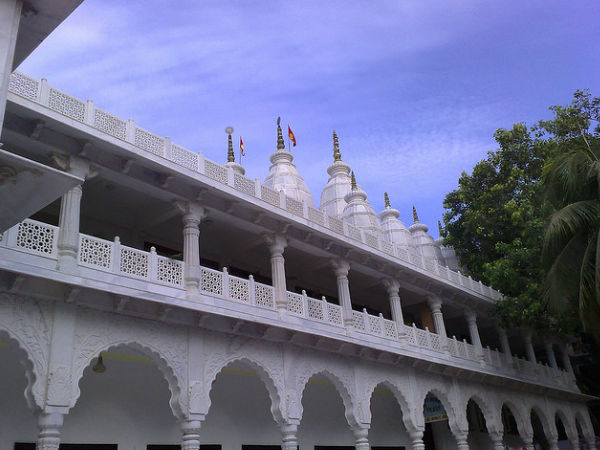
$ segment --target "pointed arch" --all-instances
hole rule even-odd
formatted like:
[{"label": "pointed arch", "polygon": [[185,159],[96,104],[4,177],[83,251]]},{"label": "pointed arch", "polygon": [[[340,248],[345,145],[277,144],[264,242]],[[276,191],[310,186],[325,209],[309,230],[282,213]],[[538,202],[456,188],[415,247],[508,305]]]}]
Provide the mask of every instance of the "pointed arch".
[{"label": "pointed arch", "polygon": [[417,431],[417,426],[413,423],[410,406],[406,397],[394,383],[387,379],[383,379],[371,388],[368,398],[369,400],[369,415],[370,413],[370,407],[374,391],[381,385],[391,391],[402,412],[402,420],[407,431]]},{"label": "pointed arch", "polygon": [[[555,422],[559,420],[561,422],[567,436],[568,440],[572,442],[577,440],[577,431],[572,421],[570,421],[567,415],[561,408],[557,408],[555,412],[554,417]],[[558,434],[558,428],[557,431]]]},{"label": "pointed arch", "polygon": [[72,382],[73,384],[73,392],[71,399],[70,408],[74,407],[81,394],[80,385],[84,371],[99,354],[120,347],[129,347],[140,352],[149,358],[157,367],[167,382],[170,393],[170,399],[169,404],[175,417],[180,421],[184,416],[184,412],[181,407],[179,400],[181,392],[181,387],[167,356],[161,353],[160,349],[154,348],[151,344],[142,343],[132,339],[118,342],[106,343],[99,345],[86,355],[87,364],[83,364],[78,367],[73,374]]},{"label": "pointed arch", "polygon": [[552,425],[543,409],[537,405],[533,405],[529,411],[529,418],[531,422],[530,424],[533,430],[532,414],[535,413],[539,419],[542,425],[544,435],[546,439],[548,439],[556,434]]},{"label": "pointed arch", "polygon": [[0,329],[0,340],[7,341],[11,350],[15,353],[18,360],[23,367],[25,376],[27,381],[25,389],[23,393],[28,407],[34,412],[39,410],[40,406],[36,401],[33,394],[33,386],[39,378],[36,373],[33,359],[21,340],[8,330]]},{"label": "pointed arch", "polygon": [[479,408],[483,414],[485,420],[488,433],[498,432],[502,432],[503,430],[501,418],[501,411],[498,411],[492,404],[479,394],[474,394],[469,397],[464,405],[464,409],[466,412],[468,405],[469,401],[473,401]]},{"label": "pointed arch", "polygon": [[450,399],[450,397],[439,388],[435,387],[430,389],[429,389],[421,399],[420,405],[420,409],[417,414],[417,423],[422,427],[424,427],[424,412],[423,410],[426,396],[431,394],[437,397],[442,404],[448,417],[448,424],[452,433],[456,437],[465,432],[465,427],[461,428],[460,423],[466,421],[466,415],[460,415],[460,412],[455,408]]},{"label": "pointed arch", "polygon": [[270,411],[276,423],[280,424],[284,422],[284,417],[281,408],[281,395],[272,375],[262,364],[246,356],[235,356],[225,361],[221,366],[214,371],[207,382],[210,387],[209,390],[207,410],[210,411],[211,400],[210,395],[217,376],[227,367],[235,363],[239,363],[248,367],[255,372],[267,390],[271,404]]},{"label": "pointed arch", "polygon": [[506,400],[502,403],[501,408],[506,407],[510,412],[513,416],[515,420],[520,437],[532,436],[533,434],[529,418],[525,416],[526,413],[520,408],[511,400]]}]

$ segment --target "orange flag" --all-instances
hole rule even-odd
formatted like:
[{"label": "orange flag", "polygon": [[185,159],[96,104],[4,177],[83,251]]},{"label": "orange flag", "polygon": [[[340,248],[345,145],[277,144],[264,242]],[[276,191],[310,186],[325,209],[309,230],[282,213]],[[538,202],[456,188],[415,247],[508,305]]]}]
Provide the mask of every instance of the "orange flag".
[{"label": "orange flag", "polygon": [[296,139],[294,134],[291,129],[289,125],[288,126],[288,136],[290,140],[293,144],[294,148],[296,145]]},{"label": "orange flag", "polygon": [[240,148],[241,156],[245,156],[244,147],[243,141],[241,135],[240,138]]}]

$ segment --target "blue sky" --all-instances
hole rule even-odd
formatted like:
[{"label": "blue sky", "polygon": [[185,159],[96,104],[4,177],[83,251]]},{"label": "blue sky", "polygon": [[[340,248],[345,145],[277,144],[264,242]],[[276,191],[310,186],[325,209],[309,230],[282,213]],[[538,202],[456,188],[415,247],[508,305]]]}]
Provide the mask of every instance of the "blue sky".
[{"label": "blue sky", "polygon": [[318,203],[332,157],[331,130],[338,132],[343,159],[353,167],[376,212],[383,208],[383,192],[387,190],[404,223],[412,223],[411,206],[416,205],[420,218],[437,237],[436,221],[441,218],[443,197],[457,186],[458,177],[496,147],[492,134],[498,128],[549,117],[548,106],[568,103],[576,89],[590,88],[593,95],[600,96],[600,1],[544,1],[352,0],[287,1],[149,0],[86,0],[18,69],[37,78],[46,77],[51,85],[83,99],[93,98],[95,105],[124,118],[134,118],[137,124],[216,161],[226,161],[226,126],[230,125],[243,137],[247,156],[243,162],[250,177],[264,179],[275,144],[275,120],[280,115],[284,125],[290,124],[298,140],[294,161]]}]

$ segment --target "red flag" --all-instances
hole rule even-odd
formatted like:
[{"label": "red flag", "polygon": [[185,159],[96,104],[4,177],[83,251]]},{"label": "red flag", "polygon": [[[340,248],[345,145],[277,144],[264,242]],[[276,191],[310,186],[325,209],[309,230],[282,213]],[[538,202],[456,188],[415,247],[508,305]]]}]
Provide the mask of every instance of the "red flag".
[{"label": "red flag", "polygon": [[291,129],[289,125],[288,126],[288,136],[290,140],[293,144],[294,148],[296,145],[296,139],[294,134]]},{"label": "red flag", "polygon": [[243,140],[242,139],[240,135],[240,148],[241,156],[245,156]]}]

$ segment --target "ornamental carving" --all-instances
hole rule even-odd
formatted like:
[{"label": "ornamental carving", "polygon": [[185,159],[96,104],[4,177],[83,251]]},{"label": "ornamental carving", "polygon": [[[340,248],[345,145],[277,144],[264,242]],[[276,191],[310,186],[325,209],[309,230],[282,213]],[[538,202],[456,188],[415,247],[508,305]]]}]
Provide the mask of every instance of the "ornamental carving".
[{"label": "ornamental carving", "polygon": [[48,378],[48,387],[46,404],[50,406],[69,406],[72,386],[71,385],[71,373],[69,367],[62,365],[56,365],[50,370]]}]

